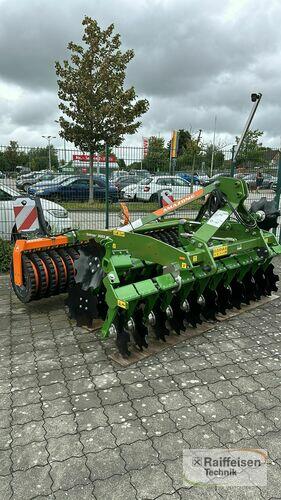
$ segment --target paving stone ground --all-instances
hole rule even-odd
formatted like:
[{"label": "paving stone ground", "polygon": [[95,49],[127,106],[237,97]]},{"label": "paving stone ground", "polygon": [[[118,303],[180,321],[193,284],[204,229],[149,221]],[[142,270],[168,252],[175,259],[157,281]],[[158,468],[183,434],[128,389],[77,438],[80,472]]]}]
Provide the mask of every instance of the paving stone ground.
[{"label": "paving stone ground", "polygon": [[[137,500],[210,499],[281,499],[281,387],[280,383],[281,319],[280,299],[217,325],[210,331],[126,368],[120,368],[109,359],[108,354],[112,348],[113,340],[101,342],[95,335],[70,324],[64,309],[64,297],[57,297],[23,306],[10,291],[8,277],[1,275],[0,283],[0,500],[57,499]],[[268,487],[220,488],[208,489],[184,486],[182,475],[182,452],[184,448],[232,447],[257,447],[268,449],[271,462],[268,468]]]}]

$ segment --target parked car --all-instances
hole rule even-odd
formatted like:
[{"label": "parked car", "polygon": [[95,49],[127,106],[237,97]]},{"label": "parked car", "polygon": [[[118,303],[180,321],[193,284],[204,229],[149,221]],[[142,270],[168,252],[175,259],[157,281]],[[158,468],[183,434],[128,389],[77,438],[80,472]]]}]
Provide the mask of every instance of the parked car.
[{"label": "parked car", "polygon": [[[260,189],[273,189],[274,183],[277,179],[270,174],[264,173],[263,176],[263,181],[261,186]],[[249,189],[252,190],[256,189],[256,173],[252,173],[250,174],[244,175],[243,178],[246,182],[248,186]]]},{"label": "parked car", "polygon": [[54,179],[57,175],[53,172],[50,171],[46,172],[39,172],[32,176],[27,178],[23,178],[21,181],[17,180],[16,184],[17,188],[23,190],[23,191],[27,191],[30,186],[40,181],[48,181]]},{"label": "parked car", "polygon": [[[191,183],[192,179],[192,175],[182,171],[178,171],[177,173],[176,171],[176,175],[184,179],[190,183]],[[200,183],[200,181],[198,175],[193,175],[193,181],[194,185],[199,185]]]},{"label": "parked car", "polygon": [[136,175],[132,177],[131,174],[130,176],[124,177],[123,177],[115,182],[115,186],[118,190],[120,192],[127,186],[131,184],[136,184],[142,180],[143,178],[142,176]]},{"label": "parked car", "polygon": [[230,177],[230,172],[220,172],[222,173],[217,173],[215,174],[207,180],[205,181],[205,185],[211,184],[213,182],[219,179],[219,177]]},{"label": "parked car", "polygon": [[[89,176],[76,176],[63,182],[62,184],[58,184],[41,189],[35,193],[39,196],[52,200],[64,201],[88,201],[89,197]],[[106,184],[104,180],[98,176],[93,176],[93,196],[95,200],[105,201]],[[109,186],[109,202],[118,202],[118,192],[117,187]]]},{"label": "parked car", "polygon": [[30,173],[30,168],[25,166],[16,166],[15,169],[18,173],[20,175],[22,175]]},{"label": "parked car", "polygon": [[44,188],[51,187],[57,185],[62,184],[66,181],[72,178],[77,178],[77,175],[71,174],[73,175],[62,175],[60,174],[50,180],[44,180],[37,182],[34,184],[28,187],[27,190],[28,194],[33,195],[38,194],[36,193]]},{"label": "parked car", "polygon": [[[121,195],[122,198],[128,201],[130,200],[151,201],[157,201],[160,192],[166,189],[169,189],[174,198],[178,199],[190,193],[190,184],[183,179],[177,176],[151,176],[142,180],[137,184],[133,184],[129,185],[122,190]],[[194,186],[194,190],[198,190],[199,186]]]},{"label": "parked car", "polygon": [[[15,220],[13,208],[13,201],[16,197],[23,196],[20,192],[3,183],[0,183],[0,238],[7,240],[14,239],[16,232]],[[53,233],[61,233],[73,228],[72,221],[67,211],[61,206],[53,202],[45,200],[41,200],[44,216],[47,223]]]}]

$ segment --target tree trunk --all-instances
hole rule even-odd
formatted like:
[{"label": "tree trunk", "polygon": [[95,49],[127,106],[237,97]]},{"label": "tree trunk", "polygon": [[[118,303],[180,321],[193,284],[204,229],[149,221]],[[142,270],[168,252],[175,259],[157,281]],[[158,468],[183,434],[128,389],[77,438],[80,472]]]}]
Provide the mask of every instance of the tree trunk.
[{"label": "tree trunk", "polygon": [[89,181],[89,202],[92,202],[93,200],[93,159],[94,153],[92,150],[90,153],[90,165],[89,172],[90,176]]}]

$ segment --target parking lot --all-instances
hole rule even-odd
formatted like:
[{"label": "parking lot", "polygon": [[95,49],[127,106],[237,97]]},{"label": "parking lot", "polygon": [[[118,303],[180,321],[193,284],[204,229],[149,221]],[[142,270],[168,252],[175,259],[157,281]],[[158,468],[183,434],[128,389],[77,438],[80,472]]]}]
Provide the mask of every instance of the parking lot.
[{"label": "parking lot", "polygon": [[[1,464],[0,498],[17,500],[38,499],[95,499],[99,500],[140,499],[198,499],[207,496],[211,499],[280,499],[280,468],[281,464],[280,411],[281,406],[280,375],[280,299],[214,326],[212,330],[126,368],[122,368],[110,360],[109,355],[113,348],[113,340],[100,341],[97,334],[74,326],[66,316],[63,296],[52,298],[26,305],[21,304],[11,292],[7,275],[0,275],[1,345],[0,382],[1,399],[0,460]],[[263,448],[269,451],[268,482],[267,487],[209,488],[190,487],[183,483],[182,468],[182,453],[185,448],[234,447]]]}]

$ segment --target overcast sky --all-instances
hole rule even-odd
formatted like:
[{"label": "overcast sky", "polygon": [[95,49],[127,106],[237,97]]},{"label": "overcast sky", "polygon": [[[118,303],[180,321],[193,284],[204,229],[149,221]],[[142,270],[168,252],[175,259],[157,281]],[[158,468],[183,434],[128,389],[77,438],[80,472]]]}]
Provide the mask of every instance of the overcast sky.
[{"label": "overcast sky", "polygon": [[[281,0],[56,0],[0,0],[0,144],[8,144],[10,140],[16,140],[22,145],[35,146],[43,144],[42,134],[50,134],[58,137],[58,128],[55,121],[59,117],[54,62],[65,57],[67,43],[71,40],[79,42],[82,34],[81,21],[85,14],[93,17],[104,27],[113,22],[121,35],[124,48],[134,48],[135,56],[128,69],[128,84],[134,84],[139,96],[149,98],[150,110],[143,118],[143,125],[136,135],[126,140],[127,144],[141,145],[141,137],[161,134],[168,140],[171,129],[186,128],[196,131],[203,128],[203,140],[211,140],[216,115],[218,138],[226,144],[233,143],[235,135],[240,133],[251,107],[250,96],[251,91],[259,91],[264,94],[252,127],[264,130],[264,142],[273,146],[280,146],[281,123]],[[58,148],[63,144],[59,137],[53,141]]]}]

